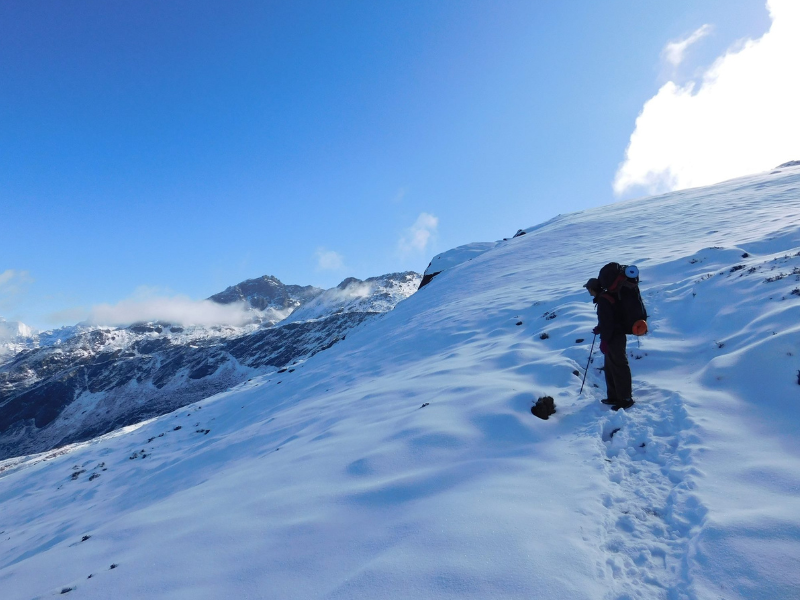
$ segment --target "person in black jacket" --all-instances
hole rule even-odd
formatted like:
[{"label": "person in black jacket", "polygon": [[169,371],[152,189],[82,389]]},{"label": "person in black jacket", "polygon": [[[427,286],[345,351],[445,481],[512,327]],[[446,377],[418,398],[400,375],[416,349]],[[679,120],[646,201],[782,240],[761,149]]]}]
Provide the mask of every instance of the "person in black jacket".
[{"label": "person in black jacket", "polygon": [[601,402],[611,405],[614,410],[627,409],[634,404],[632,397],[632,379],[626,351],[626,336],[623,330],[620,308],[615,298],[609,294],[603,292],[598,279],[592,277],[584,286],[592,297],[597,310],[598,324],[594,329],[593,333],[600,336],[600,349],[605,357],[604,370],[607,388],[607,398]]}]

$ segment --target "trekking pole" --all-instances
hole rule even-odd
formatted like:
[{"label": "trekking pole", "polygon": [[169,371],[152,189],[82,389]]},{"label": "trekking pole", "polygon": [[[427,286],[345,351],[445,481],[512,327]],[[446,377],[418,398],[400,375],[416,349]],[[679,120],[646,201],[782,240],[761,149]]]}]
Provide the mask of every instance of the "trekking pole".
[{"label": "trekking pole", "polygon": [[595,334],[593,340],[590,351],[589,357],[585,371],[583,380],[581,388],[579,393],[579,397],[582,393],[582,392],[586,379],[586,377],[588,373],[588,369],[590,364],[594,346],[597,335],[598,334]]}]

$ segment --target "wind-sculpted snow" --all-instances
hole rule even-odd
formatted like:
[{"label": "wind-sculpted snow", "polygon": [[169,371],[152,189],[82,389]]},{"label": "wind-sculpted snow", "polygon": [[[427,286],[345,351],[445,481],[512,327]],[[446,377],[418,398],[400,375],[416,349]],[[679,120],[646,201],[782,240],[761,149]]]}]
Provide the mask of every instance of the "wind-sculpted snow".
[{"label": "wind-sculpted snow", "polygon": [[[285,370],[270,372],[130,431],[46,454],[0,462],[0,580],[4,597],[13,600],[68,594],[82,598],[312,598],[702,600],[796,599],[800,583],[800,384],[800,169],[789,170],[563,216],[440,273],[433,282],[381,317],[370,319],[327,350]],[[583,395],[578,395],[596,318],[582,284],[610,259],[638,265],[652,333],[629,346],[637,405],[616,413],[604,405],[601,360],[591,363]],[[545,394],[554,398],[558,410],[545,422],[529,414],[532,403]]]},{"label": "wind-sculpted snow", "polygon": [[438,274],[448,269],[452,268],[479,256],[496,246],[498,242],[478,242],[464,245],[439,254],[433,257],[423,274],[423,278],[421,282],[421,286],[425,286]]}]

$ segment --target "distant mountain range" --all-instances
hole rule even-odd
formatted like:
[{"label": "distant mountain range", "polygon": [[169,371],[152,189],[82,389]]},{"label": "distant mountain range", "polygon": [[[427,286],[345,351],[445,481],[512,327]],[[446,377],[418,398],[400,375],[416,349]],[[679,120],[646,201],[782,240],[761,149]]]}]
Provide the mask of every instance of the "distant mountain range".
[{"label": "distant mountain range", "polygon": [[363,280],[349,278],[330,290],[307,286],[286,285],[271,275],[245,281],[209,298],[218,303],[246,302],[254,311],[273,311],[285,318],[276,323],[262,320],[243,326],[184,326],[160,322],[138,323],[126,327],[110,328],[81,324],[40,334],[20,323],[0,322],[0,459],[48,450],[60,445],[85,440],[167,412],[225,390],[258,374],[285,368],[327,348],[344,338],[348,331],[375,316],[388,311],[418,288],[422,275],[406,271]]}]

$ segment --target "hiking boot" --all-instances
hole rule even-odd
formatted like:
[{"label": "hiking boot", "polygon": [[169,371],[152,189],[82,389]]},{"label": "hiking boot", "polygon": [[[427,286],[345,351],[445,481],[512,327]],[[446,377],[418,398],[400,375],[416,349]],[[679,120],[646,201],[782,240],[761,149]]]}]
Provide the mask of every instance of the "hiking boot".
[{"label": "hiking boot", "polygon": [[628,399],[619,401],[611,406],[612,410],[627,409],[633,406],[635,404],[634,399],[630,398]]}]

